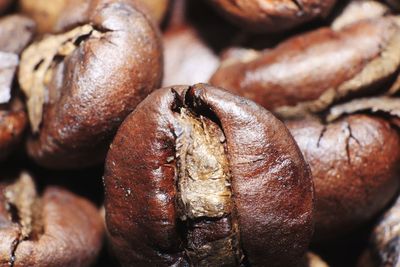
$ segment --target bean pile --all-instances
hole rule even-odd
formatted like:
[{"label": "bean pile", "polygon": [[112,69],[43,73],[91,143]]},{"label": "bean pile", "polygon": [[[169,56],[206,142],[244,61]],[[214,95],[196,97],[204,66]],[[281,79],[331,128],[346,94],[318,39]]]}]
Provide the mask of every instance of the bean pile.
[{"label": "bean pile", "polygon": [[0,267],[176,266],[187,267],[397,267],[400,263],[400,0],[275,0],[0,0]]}]

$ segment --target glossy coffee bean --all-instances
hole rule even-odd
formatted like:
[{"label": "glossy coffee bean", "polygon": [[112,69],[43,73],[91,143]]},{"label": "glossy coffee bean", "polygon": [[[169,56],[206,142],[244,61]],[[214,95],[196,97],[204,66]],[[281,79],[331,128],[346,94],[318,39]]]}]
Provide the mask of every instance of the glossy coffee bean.
[{"label": "glossy coffee bean", "polygon": [[278,32],[292,28],[317,18],[326,17],[336,2],[335,0],[305,0],[297,1],[279,0],[275,1],[263,0],[207,0],[213,5],[228,19],[232,22],[246,30],[257,32]]},{"label": "glossy coffee bean", "polygon": [[120,127],[108,153],[104,179],[106,194],[105,204],[107,225],[113,247],[123,266],[293,266],[299,263],[307,248],[312,232],[313,190],[309,169],[293,139],[284,125],[269,112],[252,102],[223,90],[204,84],[199,84],[192,86],[178,86],[157,90],[144,100]]},{"label": "glossy coffee bean", "polygon": [[286,124],[297,142],[312,170],[315,192],[315,227],[314,241],[324,241],[334,238],[339,238],[363,225],[384,209],[396,194],[399,187],[400,138],[398,132],[387,120],[377,117],[359,114],[346,116],[328,124],[324,124],[315,119],[305,119],[287,122]]},{"label": "glossy coffee bean", "polygon": [[231,64],[222,64],[219,70],[212,76],[211,83],[222,87],[242,96],[246,97],[283,116],[293,116],[307,112],[317,112],[325,109],[335,102],[339,100],[363,93],[389,89],[400,67],[400,55],[398,47],[400,43],[400,25],[397,17],[384,17],[373,20],[365,20],[351,24],[338,31],[327,28],[323,28],[294,37],[282,43],[275,48],[261,53],[251,60],[237,61]]},{"label": "glossy coffee bean", "polygon": [[81,168],[101,162],[104,158],[112,137],[121,122],[147,94],[160,85],[162,73],[162,52],[159,33],[155,26],[147,20],[143,13],[125,1],[100,0],[90,2],[89,16],[85,24],[56,35],[50,35],[28,47],[23,53],[19,73],[19,82],[27,98],[27,105],[32,133],[27,145],[29,155],[40,164],[52,168]]},{"label": "glossy coffee bean", "polygon": [[37,194],[33,180],[28,174],[22,174],[18,181],[0,182],[0,266],[12,266],[16,267],[31,266],[46,266],[50,267],[69,266],[84,267],[93,264],[101,248],[103,235],[103,226],[101,218],[96,208],[86,200],[60,188],[54,187],[47,187],[41,196]]}]

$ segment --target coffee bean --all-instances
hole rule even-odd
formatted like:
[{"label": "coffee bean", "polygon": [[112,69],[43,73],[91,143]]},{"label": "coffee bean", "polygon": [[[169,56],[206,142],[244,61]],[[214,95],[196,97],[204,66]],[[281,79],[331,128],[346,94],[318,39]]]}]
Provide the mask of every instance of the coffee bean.
[{"label": "coffee bean", "polygon": [[145,99],[120,127],[108,153],[104,178],[106,194],[105,204],[107,224],[114,250],[123,266],[248,266],[292,266],[300,261],[305,252],[312,233],[313,192],[309,169],[294,141],[285,126],[270,113],[252,102],[219,89],[203,84],[160,89]]},{"label": "coffee bean", "polygon": [[230,1],[222,0],[207,0],[213,5],[229,20],[246,30],[257,32],[278,32],[292,28],[317,18],[326,17],[336,2],[335,0],[327,0],[323,1],[319,0],[283,1],[285,0],[267,1],[247,0],[249,1],[237,0]]},{"label": "coffee bean", "polygon": [[350,25],[338,31],[327,28],[318,29],[314,31],[294,37],[282,43],[272,50],[268,50],[249,61],[239,62],[222,66],[211,79],[211,83],[248,98],[284,117],[295,116],[309,112],[318,112],[324,110],[337,101],[378,90],[389,90],[391,84],[383,86],[397,75],[400,65],[400,54],[397,48],[400,44],[400,28],[397,17],[384,17],[373,20],[365,20]]},{"label": "coffee bean", "polygon": [[102,220],[96,208],[86,200],[60,188],[54,187],[46,188],[42,195],[37,194],[34,182],[28,174],[23,173],[16,182],[0,182],[0,265],[17,267],[28,266],[89,266],[94,263],[102,244],[103,230]]},{"label": "coffee bean", "polygon": [[80,168],[102,162],[110,141],[118,126],[145,96],[160,85],[162,73],[162,53],[159,34],[153,24],[149,22],[143,14],[128,3],[109,0],[91,1],[87,23],[57,35],[50,35],[28,47],[23,53],[19,73],[19,82],[27,98],[27,106],[32,132],[28,144],[28,154],[40,164],[52,168]]},{"label": "coffee bean", "polygon": [[311,168],[315,187],[315,227],[314,241],[324,241],[340,237],[363,225],[379,213],[395,196],[399,187],[399,182],[400,138],[398,132],[389,122],[382,118],[362,114],[345,116],[336,121],[325,124],[315,119],[306,119],[291,121],[286,123],[298,144]]}]

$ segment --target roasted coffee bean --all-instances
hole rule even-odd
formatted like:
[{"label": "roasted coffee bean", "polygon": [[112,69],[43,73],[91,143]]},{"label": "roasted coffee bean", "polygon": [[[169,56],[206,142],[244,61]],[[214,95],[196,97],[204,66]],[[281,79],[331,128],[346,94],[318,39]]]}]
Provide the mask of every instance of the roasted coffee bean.
[{"label": "roasted coffee bean", "polygon": [[315,119],[308,118],[294,121],[290,121],[286,123],[298,144],[311,168],[315,187],[315,228],[314,240],[319,241],[324,241],[334,238],[338,238],[364,224],[383,209],[395,195],[399,187],[400,138],[397,130],[386,120],[382,118],[361,114],[345,116],[331,123],[325,124]]},{"label": "roasted coffee bean", "polygon": [[159,34],[153,24],[149,22],[143,14],[125,1],[103,0],[90,2],[89,17],[85,24],[58,35],[50,35],[28,47],[23,53],[19,73],[19,82],[27,98],[27,106],[32,132],[27,146],[29,155],[40,164],[52,168],[82,168],[102,161],[112,137],[121,122],[147,94],[160,85],[162,73],[162,52]]},{"label": "roasted coffee bean", "polygon": [[[29,16],[35,20],[38,26],[38,32],[43,33],[54,33],[61,32],[66,28],[70,28],[79,24],[87,22],[90,16],[90,2],[93,0],[51,0],[53,1],[45,0],[20,0],[20,6],[21,12]],[[161,22],[168,8],[169,0],[126,0],[125,2],[132,4],[149,14],[156,22]],[[134,27],[135,23],[129,26]]]},{"label": "roasted coffee bean", "polygon": [[192,86],[183,86],[160,89],[145,99],[120,127],[108,153],[104,180],[106,193],[105,204],[107,224],[114,249],[123,266],[292,266],[299,263],[307,248],[312,232],[313,189],[309,169],[293,139],[284,125],[270,113],[254,103],[223,90],[204,84],[199,84]]},{"label": "roasted coffee bean", "polygon": [[15,91],[15,75],[19,62],[19,55],[24,47],[28,44],[32,38],[35,26],[32,20],[18,15],[12,15],[0,19],[0,160],[6,158],[10,152],[14,149],[19,142],[21,138],[27,123],[27,117],[24,108]]},{"label": "roasted coffee bean", "polygon": [[306,0],[296,1],[280,0],[276,1],[258,0],[207,0],[213,5],[229,20],[246,30],[257,32],[278,32],[292,28],[317,18],[326,17],[336,2],[335,0],[327,0],[323,1],[319,0]]},{"label": "roasted coffee bean", "polygon": [[356,95],[385,89],[389,90],[390,84],[397,74],[400,68],[400,25],[398,17],[385,17],[372,20],[365,20],[351,24],[339,31],[335,31],[329,28],[324,28],[289,39],[275,48],[262,53],[254,59],[241,62],[236,61],[232,64],[223,64],[210,80],[212,84],[217,85],[253,100],[265,107],[282,116],[296,116],[303,113],[322,111],[336,101]]},{"label": "roasted coffee bean", "polygon": [[15,267],[32,266],[46,266],[50,267],[71,266],[89,266],[94,263],[102,244],[103,232],[103,226],[101,218],[96,208],[89,202],[61,188],[53,187],[46,188],[42,195],[38,195],[33,180],[28,174],[24,173],[16,182],[0,182],[0,266],[11,266]]}]

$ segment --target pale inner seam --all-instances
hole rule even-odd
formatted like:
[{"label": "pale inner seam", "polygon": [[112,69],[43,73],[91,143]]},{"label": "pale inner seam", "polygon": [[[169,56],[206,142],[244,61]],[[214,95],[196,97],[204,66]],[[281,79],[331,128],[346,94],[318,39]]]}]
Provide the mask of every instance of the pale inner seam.
[{"label": "pale inner seam", "polygon": [[[196,116],[185,108],[181,108],[179,118],[179,128],[177,132],[176,151],[176,157],[178,161],[178,203],[180,219],[193,227],[198,223],[202,221],[212,224],[215,220],[227,218],[224,222],[229,223],[230,234],[220,239],[199,246],[195,244],[197,240],[189,240],[186,254],[192,263],[197,266],[210,266],[216,264],[226,266],[237,266],[243,258],[239,243],[239,233],[237,223],[231,219],[234,208],[232,199],[231,182],[228,159],[224,148],[225,136],[217,124],[202,116]],[[192,236],[188,235],[188,240]]]}]

